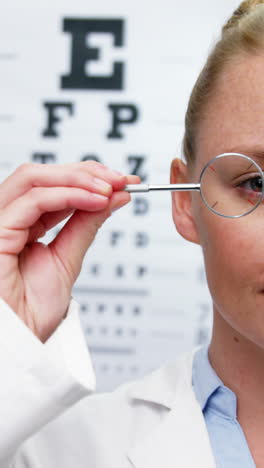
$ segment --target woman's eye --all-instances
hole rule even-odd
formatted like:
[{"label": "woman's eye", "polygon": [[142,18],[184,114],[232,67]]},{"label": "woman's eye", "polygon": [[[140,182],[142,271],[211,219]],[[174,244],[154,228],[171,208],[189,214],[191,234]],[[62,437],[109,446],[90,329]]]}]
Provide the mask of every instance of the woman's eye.
[{"label": "woman's eye", "polygon": [[244,181],[239,184],[239,187],[244,188],[244,189],[256,192],[262,192],[262,186],[263,186],[261,177],[253,177],[255,178],[251,178]]}]

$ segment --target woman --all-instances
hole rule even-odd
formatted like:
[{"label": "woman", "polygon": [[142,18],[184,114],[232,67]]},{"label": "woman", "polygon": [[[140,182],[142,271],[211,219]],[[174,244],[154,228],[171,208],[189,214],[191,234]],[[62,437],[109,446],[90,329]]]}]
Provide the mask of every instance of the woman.
[{"label": "woman", "polygon": [[[209,285],[213,302],[214,319],[212,339],[209,348],[198,349],[139,381],[124,385],[111,394],[88,396],[94,388],[93,372],[77,318],[77,305],[70,297],[72,287],[79,273],[83,258],[97,231],[113,210],[119,208],[129,201],[130,195],[123,191],[125,184],[141,182],[137,177],[120,175],[95,162],[59,166],[23,165],[1,185],[0,237],[1,355],[2,380],[0,406],[1,411],[0,468],[85,468],[136,468],[251,467],[264,465],[264,406],[263,397],[264,375],[264,283],[263,204],[247,216],[233,219],[216,216],[202,202],[201,197],[189,192],[172,192],[173,217],[177,229],[183,237],[202,246]],[[187,111],[184,149],[187,165],[175,158],[171,167],[171,183],[196,181],[204,166],[212,157],[225,152],[242,153],[255,159],[260,165],[264,154],[264,96],[263,89],[264,61],[264,1],[250,0],[242,3],[224,29],[222,38],[212,52],[194,88]],[[74,213],[52,244],[45,246],[37,241],[47,230]]]}]

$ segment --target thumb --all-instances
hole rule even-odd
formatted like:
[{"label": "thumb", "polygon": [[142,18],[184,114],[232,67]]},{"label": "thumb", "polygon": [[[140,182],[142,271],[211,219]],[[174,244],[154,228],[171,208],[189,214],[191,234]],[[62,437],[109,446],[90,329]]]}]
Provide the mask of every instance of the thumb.
[{"label": "thumb", "polygon": [[109,206],[103,210],[96,212],[89,212],[80,210],[76,210],[75,212],[56,237],[49,245],[49,247],[53,254],[63,265],[65,271],[69,274],[69,278],[72,280],[72,284],[74,283],[80,272],[83,260],[86,253],[93,241],[98,231],[102,225],[111,214],[113,210],[120,208],[128,203],[131,199],[130,193],[118,191],[120,192],[114,192],[110,200]]}]

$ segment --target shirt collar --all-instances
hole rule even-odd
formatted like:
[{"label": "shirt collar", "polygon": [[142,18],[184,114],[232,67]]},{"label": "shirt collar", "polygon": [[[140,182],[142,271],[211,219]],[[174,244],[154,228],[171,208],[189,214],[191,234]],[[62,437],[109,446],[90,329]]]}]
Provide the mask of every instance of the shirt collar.
[{"label": "shirt collar", "polygon": [[204,346],[198,350],[195,354],[193,362],[193,366],[192,383],[196,398],[203,412],[207,409],[212,408],[225,417],[229,417],[235,419],[237,414],[237,399],[235,393],[226,387],[213,368],[208,358],[208,346]]}]

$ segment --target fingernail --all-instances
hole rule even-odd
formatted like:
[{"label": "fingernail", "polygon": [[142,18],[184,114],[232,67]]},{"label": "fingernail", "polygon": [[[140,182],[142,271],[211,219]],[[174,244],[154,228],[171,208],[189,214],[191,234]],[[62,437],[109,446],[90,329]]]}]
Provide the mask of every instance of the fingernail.
[{"label": "fingernail", "polygon": [[95,177],[93,180],[94,185],[98,188],[104,192],[108,194],[112,191],[112,186],[103,180]]},{"label": "fingernail", "polygon": [[129,203],[130,200],[126,200],[128,201],[124,202],[120,205],[118,203],[113,205],[113,207],[111,209],[112,212],[115,212],[116,211],[127,204],[128,203]]}]

